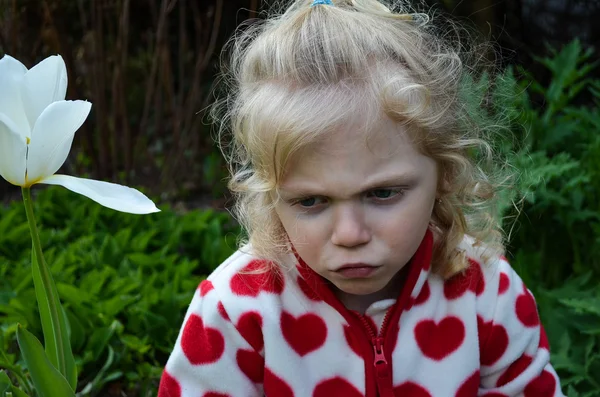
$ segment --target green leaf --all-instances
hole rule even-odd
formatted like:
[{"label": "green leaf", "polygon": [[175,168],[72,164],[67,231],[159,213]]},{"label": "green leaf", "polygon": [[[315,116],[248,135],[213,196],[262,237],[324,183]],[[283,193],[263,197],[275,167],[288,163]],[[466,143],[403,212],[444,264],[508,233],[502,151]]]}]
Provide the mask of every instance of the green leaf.
[{"label": "green leaf", "polygon": [[114,349],[110,346],[108,346],[108,355],[106,361],[101,369],[93,380],[89,383],[82,389],[81,394],[84,395],[91,393],[92,391],[101,389],[103,385],[111,381],[118,379],[122,376],[122,372],[118,371],[108,375],[105,373],[112,367],[115,356]]},{"label": "green leaf", "polygon": [[8,393],[12,393],[12,397],[28,397],[28,395],[24,392],[13,385],[12,384],[8,376],[4,371],[0,370],[0,396],[3,397]]},{"label": "green leaf", "polygon": [[91,351],[94,362],[98,360],[101,354],[109,343],[110,340],[114,334],[122,331],[123,325],[119,321],[115,319],[110,326],[106,327],[102,327],[95,330],[89,338],[88,343],[86,347],[86,351]]},{"label": "green leaf", "polygon": [[580,397],[580,394],[571,386],[569,386],[568,391],[568,396],[571,397]]},{"label": "green leaf", "polygon": [[150,254],[139,252],[135,252],[127,255],[128,259],[137,267],[150,266],[154,266],[160,263],[164,259],[157,255]]},{"label": "green leaf", "polygon": [[129,348],[141,354],[143,354],[147,352],[151,349],[152,345],[146,340],[147,338],[142,339],[134,335],[124,335],[120,338],[122,343]]},{"label": "green leaf", "polygon": [[20,349],[39,397],[75,397],[75,393],[63,375],[52,365],[47,356],[42,345],[36,337],[21,326],[17,327],[17,338]]},{"label": "green leaf", "polygon": [[130,247],[134,252],[142,252],[146,250],[150,242],[158,233],[158,229],[151,229],[146,232],[138,234],[131,240]]},{"label": "green leaf", "polygon": [[8,376],[4,371],[0,371],[0,395],[1,397],[3,392],[12,391],[12,384]]},{"label": "green leaf", "polygon": [[[42,273],[35,254],[35,248],[32,251],[32,269],[36,295],[39,308],[46,350],[47,354],[54,366],[58,368],[58,363],[51,360],[59,355],[57,337],[61,339],[63,350],[60,354],[64,354],[65,366],[65,376],[74,391],[75,390],[77,381],[77,371],[68,333],[67,330],[67,319],[59,299],[57,289],[47,265],[43,262],[42,264],[47,270],[50,283],[51,294],[45,289],[42,280]],[[53,324],[50,308],[51,303],[49,300],[53,297],[53,305],[59,310],[58,320],[58,324]]]},{"label": "green leaf", "polygon": [[18,214],[16,211],[12,211],[7,214],[0,219],[0,235],[5,236],[8,231],[13,229],[16,222],[14,219]]},{"label": "green leaf", "polygon": [[84,327],[82,323],[72,311],[65,309],[69,322],[71,330],[70,334],[70,338],[74,351],[78,352],[77,351],[82,348],[85,342],[86,332]]}]

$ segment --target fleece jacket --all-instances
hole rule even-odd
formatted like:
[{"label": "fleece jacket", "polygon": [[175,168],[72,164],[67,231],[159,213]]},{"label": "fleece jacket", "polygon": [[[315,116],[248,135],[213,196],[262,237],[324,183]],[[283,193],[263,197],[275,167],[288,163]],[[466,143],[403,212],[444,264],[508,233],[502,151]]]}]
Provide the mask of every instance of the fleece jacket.
[{"label": "fleece jacket", "polygon": [[346,309],[336,297],[326,281],[295,256],[274,271],[264,272],[265,263],[253,256],[251,246],[241,248],[215,270],[196,290],[175,345],[161,378],[158,397],[249,397],[253,396],[284,397],[393,397],[562,397],[558,376],[551,366],[548,341],[540,321],[534,297],[504,257],[488,255],[483,247],[466,237],[460,247],[467,256],[470,267],[447,281],[430,271],[433,242],[432,232],[428,231],[416,253],[402,271],[403,287],[396,298],[374,302],[363,314]]}]

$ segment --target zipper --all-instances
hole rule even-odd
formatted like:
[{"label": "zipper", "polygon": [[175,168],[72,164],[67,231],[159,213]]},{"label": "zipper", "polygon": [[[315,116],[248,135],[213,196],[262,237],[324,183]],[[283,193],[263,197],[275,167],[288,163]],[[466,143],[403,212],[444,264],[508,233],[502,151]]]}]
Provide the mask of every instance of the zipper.
[{"label": "zipper", "polygon": [[[404,309],[409,306],[412,292],[423,270],[427,270],[430,265],[433,243],[433,232],[428,229],[417,251],[401,275],[398,300],[386,313],[383,320],[381,333],[377,336],[377,329],[373,330],[368,321],[359,314],[345,307],[323,281],[299,256],[294,249],[294,254],[298,262],[298,269],[303,278],[314,282],[314,288],[323,299],[327,303],[343,316],[352,329],[363,329],[360,341],[361,354],[365,361],[365,385],[366,393],[369,397],[373,394],[377,394],[381,397],[393,397],[392,369],[393,363],[386,358],[384,344],[388,326],[391,321],[398,321]],[[374,359],[372,368],[368,362],[369,351],[361,351],[368,348],[369,338],[373,349]],[[366,335],[367,340],[363,340]]]},{"label": "zipper", "polygon": [[378,335],[364,315],[357,314],[363,325],[369,334],[374,353],[374,361],[373,363],[375,372],[378,396],[383,397],[394,397],[392,379],[390,371],[390,366],[386,358],[384,348],[384,337],[388,324],[390,315],[393,307],[386,312],[383,321],[381,331]]}]

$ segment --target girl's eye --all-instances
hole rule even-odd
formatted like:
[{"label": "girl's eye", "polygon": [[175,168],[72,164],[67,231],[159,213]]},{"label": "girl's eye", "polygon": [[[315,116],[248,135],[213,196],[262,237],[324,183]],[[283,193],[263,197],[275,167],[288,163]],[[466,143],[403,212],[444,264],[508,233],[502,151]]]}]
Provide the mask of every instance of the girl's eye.
[{"label": "girl's eye", "polygon": [[301,206],[306,207],[310,207],[316,204],[316,199],[312,197],[310,198],[306,198],[299,201],[298,202]]},{"label": "girl's eye", "polygon": [[318,198],[314,197],[308,197],[296,201],[296,204],[300,205],[301,207],[308,208],[314,207],[315,205],[319,204]]},{"label": "girl's eye", "polygon": [[369,191],[369,195],[377,199],[388,199],[402,193],[402,191],[401,190],[393,189],[376,189],[370,192]]}]

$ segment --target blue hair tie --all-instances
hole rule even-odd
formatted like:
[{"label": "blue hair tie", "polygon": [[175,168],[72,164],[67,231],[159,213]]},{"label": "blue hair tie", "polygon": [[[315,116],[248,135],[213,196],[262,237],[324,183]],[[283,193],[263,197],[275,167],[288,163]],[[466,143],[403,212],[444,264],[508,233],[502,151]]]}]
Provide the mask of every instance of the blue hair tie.
[{"label": "blue hair tie", "polygon": [[317,5],[333,5],[333,2],[330,0],[314,0],[311,6],[312,7],[316,6]]}]

